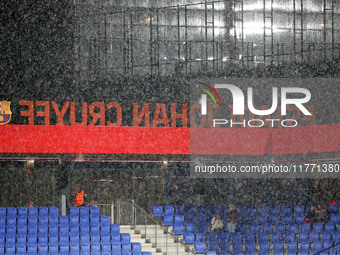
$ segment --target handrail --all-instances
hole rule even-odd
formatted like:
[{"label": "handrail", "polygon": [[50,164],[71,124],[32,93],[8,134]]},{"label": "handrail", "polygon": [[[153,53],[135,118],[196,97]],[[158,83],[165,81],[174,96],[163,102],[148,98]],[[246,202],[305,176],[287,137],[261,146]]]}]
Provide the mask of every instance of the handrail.
[{"label": "handrail", "polygon": [[[335,248],[335,247],[340,245],[340,242],[336,244],[323,250],[316,253],[313,254],[315,255],[320,254],[325,251]],[[338,250],[334,251],[333,251],[327,254],[331,254],[339,250],[340,250],[340,247],[338,247]]]},{"label": "handrail", "polygon": [[140,210],[147,216],[155,223],[161,225],[159,226],[163,226],[158,222],[151,216],[143,209],[139,206],[132,200],[129,200],[129,202],[130,202]]}]

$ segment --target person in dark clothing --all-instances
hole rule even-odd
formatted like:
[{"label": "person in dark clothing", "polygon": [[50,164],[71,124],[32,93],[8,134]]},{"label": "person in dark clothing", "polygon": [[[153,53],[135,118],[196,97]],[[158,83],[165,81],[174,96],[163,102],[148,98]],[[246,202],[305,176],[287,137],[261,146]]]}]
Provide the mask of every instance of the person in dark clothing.
[{"label": "person in dark clothing", "polygon": [[311,204],[310,209],[306,215],[305,218],[305,223],[311,223],[312,223],[312,225],[315,220],[315,208],[313,204],[312,206]]},{"label": "person in dark clothing", "polygon": [[318,204],[316,209],[315,212],[315,221],[318,222],[328,222],[329,220],[327,209],[322,205],[320,204]]},{"label": "person in dark clothing", "polygon": [[171,191],[172,205],[178,206],[182,206],[183,203],[182,200],[178,185],[176,184],[174,184],[172,189]]},{"label": "person in dark clothing", "polygon": [[228,223],[227,223],[229,231],[230,232],[235,232],[237,221],[239,219],[239,215],[234,206],[232,205],[231,205],[228,210],[226,214],[228,218]]}]

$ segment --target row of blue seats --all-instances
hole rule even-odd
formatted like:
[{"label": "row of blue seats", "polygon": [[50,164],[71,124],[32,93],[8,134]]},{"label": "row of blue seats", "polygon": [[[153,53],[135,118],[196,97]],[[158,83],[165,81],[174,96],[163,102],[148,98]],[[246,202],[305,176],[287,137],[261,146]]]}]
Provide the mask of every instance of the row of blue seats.
[{"label": "row of blue seats", "polygon": [[[258,250],[257,251],[255,243],[248,243],[244,246],[244,250],[242,245],[237,245],[229,246],[229,244],[219,246],[219,247],[209,243],[207,245],[202,242],[200,243],[196,243],[195,246],[196,253],[201,253],[210,254],[207,252],[212,252],[225,255],[227,253],[240,255],[242,253],[245,255],[253,255],[257,252],[258,255],[279,254],[284,254],[285,248],[285,244],[281,242],[274,243],[272,251],[269,243],[263,243],[258,246]],[[315,254],[321,251],[330,247],[331,246],[325,246],[321,243],[317,243],[313,244],[309,243],[299,243],[301,244],[293,243],[287,243],[286,246],[286,254],[291,255],[297,255],[295,254],[304,255]],[[338,254],[331,249],[319,254]]]},{"label": "row of blue seats", "polygon": [[0,244],[38,244],[45,243],[43,244],[52,243],[84,243],[131,243],[131,236],[127,233],[121,234],[113,234],[109,235],[105,234],[83,234],[79,235],[75,234],[65,235],[56,235],[52,234],[46,235],[40,235],[6,236],[0,237]]},{"label": "row of blue seats", "polygon": [[[340,233],[331,233],[333,234],[327,233],[302,233],[298,234],[292,233],[284,233],[286,234],[278,233],[273,233],[269,235],[265,233],[253,234],[248,233],[243,235],[244,240],[255,240],[255,236],[258,242],[279,242],[284,241],[288,243],[291,242],[325,242],[327,241],[335,243],[340,242]],[[184,235],[184,243],[189,244],[200,242],[230,242],[228,241],[237,242],[242,242],[242,238],[241,233],[234,233],[230,237],[228,233],[220,233],[218,236],[217,233],[211,233],[207,235],[200,233],[188,233]]]},{"label": "row of blue seats", "polygon": [[[229,206],[196,206],[152,206],[153,216],[156,217],[160,217],[166,215],[175,215],[177,214],[189,216],[202,215],[211,216],[217,214],[225,215],[229,208]],[[236,209],[241,216],[252,215],[271,215],[276,214],[283,215],[288,214],[303,215],[309,211],[310,206],[301,205],[291,206],[284,205],[282,206],[236,206]],[[339,205],[327,205],[326,208],[330,214],[339,213]]]},{"label": "row of blue seats", "polygon": [[133,243],[129,245],[120,246],[115,244],[80,244],[65,244],[57,245],[59,244],[41,245],[8,245],[6,246],[0,245],[0,254],[54,254],[93,254],[100,255],[98,254],[131,255],[151,255],[151,252],[142,252],[140,243]]},{"label": "row of blue seats", "polygon": [[[0,217],[15,217],[20,216],[18,217],[25,216],[57,216],[59,215],[59,211],[57,207],[0,207]],[[75,216],[98,216],[99,214],[99,208],[97,207],[92,206],[90,207],[69,207],[69,211],[70,215]]]},{"label": "row of blue seats", "polygon": [[[305,215],[301,215],[294,218],[290,215],[284,215],[282,216],[273,214],[269,217],[265,216],[260,216],[256,218],[249,217],[245,218],[240,218],[238,222],[248,224],[256,223],[261,224],[267,224],[269,223],[274,224],[281,223],[290,224],[292,223],[301,224],[305,222]],[[164,215],[160,217],[162,217],[165,226],[171,226],[177,222],[189,223],[194,224],[203,224],[210,223],[212,218],[204,215],[198,215],[194,217],[193,216],[175,215]],[[340,224],[340,214],[332,214],[330,221],[335,224]],[[224,222],[228,222],[228,217],[223,215],[222,214],[221,218]]]},{"label": "row of blue seats", "polygon": [[25,217],[14,217],[0,218],[0,226],[16,225],[20,226],[33,225],[65,225],[72,224],[70,225],[85,224],[97,225],[100,223],[105,224],[109,224],[110,222],[109,216],[104,215],[100,216],[86,216],[82,217],[76,216],[43,216],[37,217],[33,216]]},{"label": "row of blue seats", "polygon": [[[256,224],[250,224],[246,225],[242,224],[237,225],[236,231],[239,232],[244,233],[248,232],[253,233],[258,233],[263,232],[267,233],[276,232],[296,232],[294,233],[303,232],[333,232],[340,231],[340,224],[326,223],[314,223],[313,225],[309,223],[297,224],[288,224],[280,223],[275,225],[269,224],[262,224],[264,225]],[[195,224],[186,224],[176,223],[173,225],[174,235],[183,235],[184,233],[197,232],[201,232],[203,233],[210,232],[211,228],[211,225],[207,226],[206,224],[200,224],[196,226]],[[228,225],[224,225],[224,232],[228,232]]]}]

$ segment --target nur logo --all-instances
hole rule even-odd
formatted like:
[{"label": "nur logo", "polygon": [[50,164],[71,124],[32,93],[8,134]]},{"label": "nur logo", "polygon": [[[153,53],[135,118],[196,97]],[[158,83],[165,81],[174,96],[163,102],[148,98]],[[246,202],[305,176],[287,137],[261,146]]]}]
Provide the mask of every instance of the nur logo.
[{"label": "nur logo", "polygon": [[0,101],[0,125],[2,125],[6,124],[10,122],[12,113],[10,109],[10,106],[11,102],[7,101]]},{"label": "nur logo", "polygon": [[[202,94],[201,99],[201,106],[202,104],[201,113],[203,115],[207,115],[207,96],[206,94]],[[216,90],[211,86],[207,84],[199,82],[196,82],[199,84],[205,86],[205,87],[210,89],[217,97],[219,101],[221,106],[222,106],[222,102],[220,97]],[[217,105],[217,103],[212,93],[206,89],[202,88],[200,88],[201,90],[205,92],[211,97],[214,102],[215,105]]]}]

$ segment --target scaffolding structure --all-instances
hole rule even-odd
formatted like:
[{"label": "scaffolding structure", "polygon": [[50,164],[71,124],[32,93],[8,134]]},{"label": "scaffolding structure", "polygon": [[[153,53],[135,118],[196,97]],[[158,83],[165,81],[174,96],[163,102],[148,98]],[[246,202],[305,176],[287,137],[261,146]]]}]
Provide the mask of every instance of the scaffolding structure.
[{"label": "scaffolding structure", "polygon": [[106,4],[96,5],[91,2],[85,3],[75,3],[75,69],[80,79],[87,79],[94,76],[131,75],[139,75],[152,74],[159,75],[179,72],[184,73],[216,72],[225,69],[231,64],[249,67],[260,65],[268,65],[302,61],[335,60],[340,52],[340,42],[339,38],[340,30],[336,25],[340,23],[340,4],[334,0],[315,1],[311,0],[219,0],[217,1],[203,1],[196,3],[186,3],[186,1],[173,6],[165,6],[159,3],[152,6],[115,6]]}]

